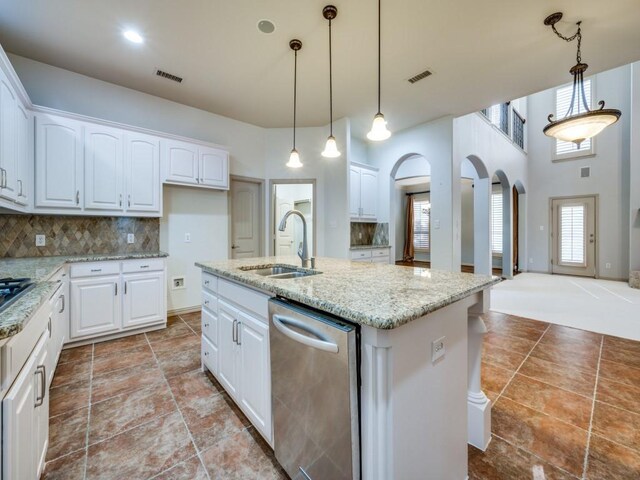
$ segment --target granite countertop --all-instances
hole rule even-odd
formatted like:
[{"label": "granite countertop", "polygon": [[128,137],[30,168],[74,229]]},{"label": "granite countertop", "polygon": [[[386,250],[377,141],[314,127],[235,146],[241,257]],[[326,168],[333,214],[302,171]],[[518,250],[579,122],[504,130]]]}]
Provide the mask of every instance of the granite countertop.
[{"label": "granite countertop", "polygon": [[48,281],[61,267],[68,263],[75,263],[99,261],[156,258],[168,257],[165,252],[128,252],[127,253],[105,254],[93,254],[69,256],[11,258],[0,259],[0,278],[12,277],[17,278],[31,278],[35,286],[20,297],[5,310],[0,313],[0,341],[19,333],[24,327],[35,312],[57,289],[59,282]]},{"label": "granite countertop", "polygon": [[263,257],[258,258],[195,263],[206,272],[228,278],[335,315],[350,321],[380,329],[393,329],[437,310],[500,282],[500,278],[466,273],[457,273],[376,263],[363,263],[331,258],[316,258],[316,267],[321,274],[293,279],[270,279],[240,268],[250,266],[284,264],[297,266],[301,263],[297,257]]},{"label": "granite countertop", "polygon": [[350,245],[350,250],[364,250],[381,248],[387,248],[387,249],[391,248],[391,245],[352,245],[351,247]]}]

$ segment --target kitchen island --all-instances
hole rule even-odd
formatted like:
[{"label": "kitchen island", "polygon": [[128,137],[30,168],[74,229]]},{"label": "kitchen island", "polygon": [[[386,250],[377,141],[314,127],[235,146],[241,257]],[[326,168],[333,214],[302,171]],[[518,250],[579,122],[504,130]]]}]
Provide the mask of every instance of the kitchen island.
[{"label": "kitchen island", "polygon": [[[465,479],[467,475],[467,441],[485,449],[490,433],[490,404],[480,389],[480,363],[481,343],[484,326],[479,316],[488,308],[488,288],[501,280],[495,277],[380,264],[366,264],[331,258],[317,258],[315,271],[296,269],[304,276],[292,278],[259,275],[258,270],[280,265],[297,266],[300,261],[294,257],[266,257],[247,259],[196,263],[203,271],[203,327],[205,315],[211,315],[209,322],[217,321],[216,295],[221,298],[220,304],[229,305],[247,313],[256,312],[264,319],[267,298],[277,296],[360,325],[360,373],[361,479],[402,479],[406,478]],[[203,362],[228,390],[230,385],[222,371],[225,360],[221,345],[225,322],[219,321],[211,349],[207,352],[203,335]],[[270,398],[261,415],[251,417],[258,409],[247,407],[252,403],[246,400],[236,400],[254,423],[257,417],[262,424],[258,429],[271,443]],[[269,366],[263,372],[270,390]],[[217,356],[214,362],[205,362],[204,355]],[[268,317],[265,328],[262,335],[268,335]]]}]

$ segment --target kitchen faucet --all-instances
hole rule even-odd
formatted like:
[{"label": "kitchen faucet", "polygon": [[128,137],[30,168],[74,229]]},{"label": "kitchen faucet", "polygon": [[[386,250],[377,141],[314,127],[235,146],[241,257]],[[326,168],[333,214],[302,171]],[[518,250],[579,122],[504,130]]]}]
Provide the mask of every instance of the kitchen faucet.
[{"label": "kitchen faucet", "polygon": [[309,258],[308,248],[307,233],[307,226],[306,221],[304,215],[300,211],[296,210],[288,210],[283,217],[279,225],[278,230],[282,232],[285,230],[288,218],[292,215],[296,215],[300,217],[302,221],[303,227],[303,240],[302,244],[299,248],[297,253],[301,260],[303,268],[315,268],[315,258]]}]

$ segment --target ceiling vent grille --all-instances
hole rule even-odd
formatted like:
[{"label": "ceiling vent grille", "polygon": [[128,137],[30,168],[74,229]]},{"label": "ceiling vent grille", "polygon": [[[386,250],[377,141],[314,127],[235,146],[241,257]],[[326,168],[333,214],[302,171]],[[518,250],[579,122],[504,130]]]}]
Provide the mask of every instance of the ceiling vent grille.
[{"label": "ceiling vent grille", "polygon": [[161,77],[178,83],[182,83],[183,79],[183,78],[176,75],[174,75],[159,69],[156,69],[156,75]]},{"label": "ceiling vent grille", "polygon": [[419,81],[432,75],[432,71],[426,70],[408,79],[409,83],[413,84]]},{"label": "ceiling vent grille", "polygon": [[581,167],[580,172],[581,179],[582,178],[586,178],[590,177],[590,167]]}]

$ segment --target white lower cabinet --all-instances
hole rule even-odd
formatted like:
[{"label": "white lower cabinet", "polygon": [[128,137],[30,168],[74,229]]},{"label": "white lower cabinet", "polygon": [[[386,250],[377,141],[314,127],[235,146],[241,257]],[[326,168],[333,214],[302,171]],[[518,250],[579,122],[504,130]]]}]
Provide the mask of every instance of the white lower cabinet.
[{"label": "white lower cabinet", "polygon": [[264,438],[271,444],[272,436],[271,395],[268,313],[268,296],[246,287],[213,277],[205,273],[203,277],[202,338],[202,365],[210,370]]},{"label": "white lower cabinet", "polygon": [[123,328],[142,326],[161,321],[165,318],[164,299],[164,273],[160,271],[158,272],[123,274],[123,280],[124,284],[123,291]]},{"label": "white lower cabinet", "polygon": [[94,277],[71,280],[71,317],[70,334],[71,338],[86,337],[105,333],[118,331],[121,326],[121,313],[119,291],[120,275],[109,275],[101,277]]}]

